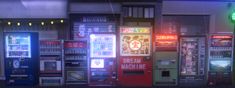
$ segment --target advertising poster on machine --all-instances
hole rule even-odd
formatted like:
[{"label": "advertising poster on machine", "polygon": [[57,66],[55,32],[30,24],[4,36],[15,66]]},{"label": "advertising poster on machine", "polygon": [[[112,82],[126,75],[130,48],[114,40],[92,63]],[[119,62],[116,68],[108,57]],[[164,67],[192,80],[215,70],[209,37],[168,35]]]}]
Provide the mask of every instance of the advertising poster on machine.
[{"label": "advertising poster on machine", "polygon": [[[151,86],[152,84],[152,68],[151,70],[152,62],[150,56],[151,55],[150,50],[151,52],[151,28],[149,27],[120,27],[120,55],[118,69],[118,74],[119,84],[125,86]],[[136,79],[142,79],[140,80],[134,80]]]},{"label": "advertising poster on machine", "polygon": [[113,34],[91,34],[90,37],[90,51],[91,49],[90,53],[91,51],[90,56],[92,58],[94,57],[99,58],[115,58],[116,56],[116,36]]},{"label": "advertising poster on machine", "polygon": [[108,86],[115,85],[116,71],[115,65],[116,51],[116,35],[114,34],[90,34],[90,70],[90,81],[89,85],[93,86],[102,85],[106,85]]},{"label": "advertising poster on machine", "polygon": [[232,84],[232,69],[233,63],[232,65],[233,57],[233,37],[232,33],[230,34],[214,34],[210,35],[209,53],[208,68],[208,85],[220,85],[218,84],[228,85]]},{"label": "advertising poster on machine", "polygon": [[34,33],[14,32],[6,32],[5,35],[5,67],[6,81],[7,85],[35,85],[38,81],[38,75],[34,73],[38,73],[38,60],[39,56],[38,41],[38,33]]},{"label": "advertising poster on machine", "polygon": [[205,38],[206,37],[182,37],[180,40],[180,66],[179,70],[180,80],[180,84],[185,85],[187,85],[187,83],[194,83],[198,85],[205,85],[205,82],[202,80],[205,80],[205,73],[206,66],[205,68],[206,55]]}]

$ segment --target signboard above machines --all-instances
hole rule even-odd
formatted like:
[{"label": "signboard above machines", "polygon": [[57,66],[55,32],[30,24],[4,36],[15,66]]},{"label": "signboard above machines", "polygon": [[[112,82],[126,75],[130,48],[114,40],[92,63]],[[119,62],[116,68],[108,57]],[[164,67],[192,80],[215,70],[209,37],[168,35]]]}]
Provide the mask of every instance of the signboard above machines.
[{"label": "signboard above machines", "polygon": [[74,29],[73,37],[76,41],[78,38],[84,38],[88,36],[88,33],[114,33],[116,28],[115,23],[74,23],[73,27]]}]

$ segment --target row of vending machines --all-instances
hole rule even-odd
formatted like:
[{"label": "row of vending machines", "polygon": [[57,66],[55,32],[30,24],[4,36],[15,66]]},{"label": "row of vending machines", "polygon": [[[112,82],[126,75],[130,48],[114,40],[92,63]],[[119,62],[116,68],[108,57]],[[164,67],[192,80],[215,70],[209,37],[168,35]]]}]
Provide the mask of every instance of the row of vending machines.
[{"label": "row of vending machines", "polygon": [[[181,36],[174,34],[156,34],[152,39],[152,31],[151,27],[120,27],[120,31],[115,31],[114,27],[110,26],[106,30],[102,30],[99,34],[98,29],[88,32],[77,32],[77,35],[74,35],[77,40],[39,40],[37,33],[25,32],[8,32],[4,33],[5,45],[5,73],[7,85],[35,85],[38,83],[42,86],[58,86],[74,84],[87,84],[91,86],[153,86],[173,86],[180,85],[184,86],[213,85],[223,84],[222,85],[232,84],[233,72],[233,54],[234,46],[233,41],[234,39],[233,34],[212,34],[208,36]],[[83,29],[83,24],[81,28],[79,29]]]},{"label": "row of vending machines", "polygon": [[154,65],[153,70],[155,75],[153,75],[154,79],[153,78],[154,85],[169,85],[194,86],[217,85],[231,85],[233,81],[232,78],[234,77],[232,73],[233,73],[233,54],[234,46],[233,42],[234,38],[232,33],[227,34],[212,34],[208,36],[187,36],[167,35],[161,35],[161,34],[156,36],[156,52],[154,52],[154,56],[153,63]]}]

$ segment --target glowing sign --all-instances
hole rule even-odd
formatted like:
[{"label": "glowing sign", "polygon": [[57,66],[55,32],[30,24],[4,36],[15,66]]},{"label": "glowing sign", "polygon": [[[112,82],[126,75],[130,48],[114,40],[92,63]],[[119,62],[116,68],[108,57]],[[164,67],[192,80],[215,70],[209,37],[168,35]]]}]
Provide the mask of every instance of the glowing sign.
[{"label": "glowing sign", "polygon": [[211,37],[214,38],[222,38],[223,39],[228,38],[232,38],[232,36],[226,35],[228,36],[224,35],[215,35]]},{"label": "glowing sign", "polygon": [[116,57],[116,36],[113,34],[91,34],[90,37],[90,57],[105,57],[103,58],[112,57]]},{"label": "glowing sign", "polygon": [[150,33],[150,28],[148,27],[121,27],[120,30],[121,33]]},{"label": "glowing sign", "polygon": [[130,45],[129,45],[132,50],[139,50],[141,47],[142,46],[140,41],[136,40],[134,40],[130,42]]},{"label": "glowing sign", "polygon": [[214,47],[231,47],[232,46],[232,42],[233,36],[231,35],[212,35],[214,36],[210,36],[212,37],[211,42],[211,46]]},{"label": "glowing sign", "polygon": [[156,40],[177,40],[177,35],[157,35],[156,38]]},{"label": "glowing sign", "polygon": [[30,49],[31,45],[31,37],[30,35],[26,35],[12,34],[8,34],[7,36],[6,34],[5,40],[6,38],[5,42],[6,40],[5,44],[6,42],[6,57],[15,58],[31,58],[31,47]]},{"label": "glowing sign", "polygon": [[104,68],[104,59],[91,59],[91,68]]},{"label": "glowing sign", "polygon": [[156,38],[156,44],[155,42],[156,48],[156,50],[176,50],[177,48],[176,49],[177,45],[177,39],[178,39],[177,35],[169,34],[157,34],[155,38]]}]

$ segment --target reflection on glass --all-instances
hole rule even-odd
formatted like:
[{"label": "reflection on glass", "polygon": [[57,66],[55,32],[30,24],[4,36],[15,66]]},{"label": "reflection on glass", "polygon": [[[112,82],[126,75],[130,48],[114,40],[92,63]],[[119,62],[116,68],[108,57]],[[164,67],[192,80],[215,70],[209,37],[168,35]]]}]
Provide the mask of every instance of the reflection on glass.
[{"label": "reflection on glass", "polygon": [[228,60],[212,60],[214,61],[210,61],[210,71],[216,71],[218,72],[223,71],[221,72],[231,71],[231,62]]}]

